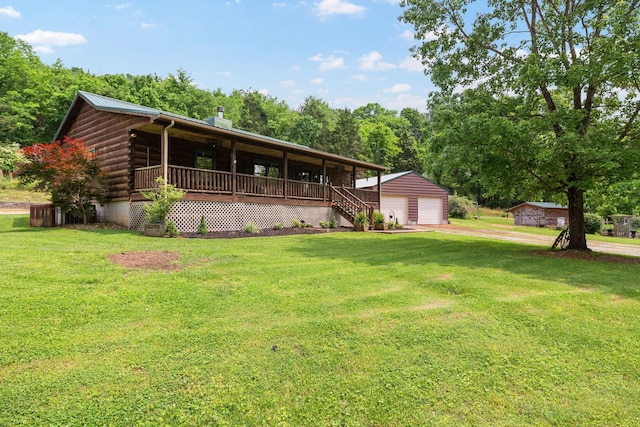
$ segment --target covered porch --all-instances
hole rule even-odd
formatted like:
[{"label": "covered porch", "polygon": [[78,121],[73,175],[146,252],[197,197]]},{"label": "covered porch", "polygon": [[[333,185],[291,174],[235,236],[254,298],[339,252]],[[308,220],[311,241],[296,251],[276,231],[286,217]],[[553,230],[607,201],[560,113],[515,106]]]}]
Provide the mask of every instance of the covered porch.
[{"label": "covered porch", "polygon": [[141,192],[156,187],[158,177],[186,192],[189,200],[248,201],[325,206],[336,206],[346,219],[351,222],[351,216],[364,209],[371,218],[374,210],[380,207],[380,190],[359,190],[355,188],[355,180],[362,175],[377,175],[379,180],[385,167],[316,150],[303,146],[231,128],[227,129],[198,122],[185,122],[156,120],[130,131],[131,161],[130,193],[132,200],[142,200]]}]

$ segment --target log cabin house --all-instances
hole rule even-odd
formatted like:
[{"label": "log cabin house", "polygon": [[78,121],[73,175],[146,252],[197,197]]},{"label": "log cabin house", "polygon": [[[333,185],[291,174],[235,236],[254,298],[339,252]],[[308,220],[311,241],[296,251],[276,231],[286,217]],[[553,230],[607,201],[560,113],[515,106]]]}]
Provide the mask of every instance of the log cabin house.
[{"label": "log cabin house", "polygon": [[143,230],[145,221],[143,206],[145,200],[140,192],[154,188],[158,177],[186,192],[185,198],[174,207],[168,219],[174,221],[180,232],[194,232],[204,215],[208,230],[240,230],[251,220],[261,228],[271,228],[276,222],[289,226],[294,219],[317,225],[320,221],[341,216],[351,223],[358,211],[365,211],[371,219],[374,211],[380,207],[380,190],[356,190],[356,177],[363,172],[380,176],[386,167],[317,150],[304,146],[233,128],[232,123],[223,117],[223,110],[219,108],[218,115],[207,120],[199,120],[79,90],[53,139],[60,140],[65,136],[83,140],[90,150],[95,152],[101,168],[107,173],[108,201],[104,206],[97,207],[99,220],[124,225],[136,230]]},{"label": "log cabin house", "polygon": [[525,202],[505,210],[505,212],[511,212],[514,216],[514,225],[532,226],[539,227],[563,227],[568,224],[568,207],[549,202]]}]

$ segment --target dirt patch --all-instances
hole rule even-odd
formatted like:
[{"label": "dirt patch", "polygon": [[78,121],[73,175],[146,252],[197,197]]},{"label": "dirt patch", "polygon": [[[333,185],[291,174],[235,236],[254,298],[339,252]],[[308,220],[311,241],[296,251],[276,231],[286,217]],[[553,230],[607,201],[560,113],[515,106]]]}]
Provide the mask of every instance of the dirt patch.
[{"label": "dirt patch", "polygon": [[178,270],[182,267],[179,263],[179,257],[178,253],[167,251],[141,251],[137,252],[125,252],[107,255],[109,259],[112,263],[129,268],[148,269],[170,271]]},{"label": "dirt patch", "polygon": [[614,263],[633,264],[640,264],[640,258],[628,256],[603,253],[589,251],[571,250],[560,250],[554,251],[548,250],[546,251],[534,251],[533,253],[537,255],[561,258],[577,259],[589,261],[593,262],[593,261]]}]

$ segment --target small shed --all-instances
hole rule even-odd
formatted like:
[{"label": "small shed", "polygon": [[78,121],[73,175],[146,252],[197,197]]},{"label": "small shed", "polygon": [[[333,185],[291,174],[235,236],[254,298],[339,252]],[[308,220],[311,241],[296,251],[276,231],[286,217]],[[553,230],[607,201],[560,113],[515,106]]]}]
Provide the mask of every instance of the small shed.
[{"label": "small shed", "polygon": [[520,225],[543,227],[563,227],[568,224],[568,207],[557,204],[548,202],[525,202],[505,210],[508,212],[512,212],[514,216],[514,225]]},{"label": "small shed", "polygon": [[[381,176],[381,197],[380,210],[390,222],[396,220],[403,225],[423,225],[448,224],[448,191],[443,187],[414,171],[405,171]],[[377,177],[356,180],[356,188],[363,189],[377,190],[378,181]]]}]

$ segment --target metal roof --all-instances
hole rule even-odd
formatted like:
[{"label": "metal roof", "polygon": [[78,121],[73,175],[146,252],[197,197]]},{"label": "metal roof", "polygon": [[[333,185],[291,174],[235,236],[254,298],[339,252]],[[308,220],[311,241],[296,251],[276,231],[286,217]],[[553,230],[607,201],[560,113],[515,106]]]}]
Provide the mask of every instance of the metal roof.
[{"label": "metal roof", "polygon": [[258,134],[234,128],[229,129],[216,126],[206,121],[192,118],[116,99],[83,91],[78,91],[76,98],[69,109],[56,134],[57,138],[73,107],[80,97],[97,110],[126,114],[147,116],[156,119],[176,120],[185,124],[192,124],[201,128],[206,128],[230,135],[242,136],[253,140],[270,143],[275,145],[291,147],[299,151],[305,152],[337,161],[341,161],[358,165],[367,169],[384,171],[389,169],[387,167],[379,165],[313,149],[309,147],[287,141]]},{"label": "metal roof", "polygon": [[555,203],[549,202],[526,202],[522,203],[505,210],[506,211],[511,211],[521,206],[525,205],[529,205],[545,209],[567,209],[567,206],[563,206]]}]

